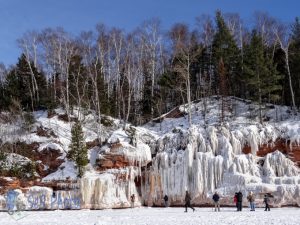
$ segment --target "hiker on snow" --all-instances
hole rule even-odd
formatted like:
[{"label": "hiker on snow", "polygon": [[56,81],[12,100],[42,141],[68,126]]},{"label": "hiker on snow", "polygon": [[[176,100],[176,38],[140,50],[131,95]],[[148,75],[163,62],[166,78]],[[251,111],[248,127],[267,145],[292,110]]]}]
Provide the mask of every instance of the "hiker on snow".
[{"label": "hiker on snow", "polygon": [[183,212],[187,212],[187,208],[189,207],[189,208],[193,209],[193,213],[195,210],[191,205],[190,203],[191,199],[190,194],[189,195],[188,191],[186,191],[185,200],[185,211]]},{"label": "hiker on snow", "polygon": [[166,194],[163,199],[164,199],[164,203],[165,207],[168,207],[168,196]]},{"label": "hiker on snow", "polygon": [[265,210],[263,211],[270,211],[269,202],[269,195],[267,194],[265,194],[264,199],[265,206]]},{"label": "hiker on snow", "polygon": [[215,207],[215,211],[217,211],[217,207],[219,212],[220,210],[220,205],[219,201],[220,197],[216,191],[215,193],[212,198],[213,198],[214,203]]},{"label": "hiker on snow", "polygon": [[255,211],[255,197],[252,191],[251,191],[247,197],[248,201],[249,201],[251,210],[249,211]]},{"label": "hiker on snow", "polygon": [[236,211],[242,211],[242,207],[243,195],[240,190],[237,194],[237,202],[238,210]]},{"label": "hiker on snow", "polygon": [[234,199],[233,200],[236,206],[238,212],[237,196],[239,194],[236,192],[234,196]]},{"label": "hiker on snow", "polygon": [[132,194],[130,198],[131,198],[131,208],[134,208],[135,196],[135,194]]}]

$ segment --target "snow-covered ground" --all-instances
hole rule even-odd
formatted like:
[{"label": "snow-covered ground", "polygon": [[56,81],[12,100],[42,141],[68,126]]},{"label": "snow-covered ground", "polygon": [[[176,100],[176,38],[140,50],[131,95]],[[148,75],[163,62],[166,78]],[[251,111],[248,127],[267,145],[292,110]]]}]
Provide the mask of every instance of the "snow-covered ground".
[{"label": "snow-covered ground", "polygon": [[196,208],[194,214],[190,208],[188,213],[184,213],[184,208],[153,208],[141,207],[143,208],[127,209],[103,210],[99,210],[61,211],[34,211],[24,212],[27,216],[17,221],[5,212],[0,212],[0,224],[7,225],[13,225],[17,224],[24,225],[35,225],[33,224],[45,225],[112,225],[116,224],[121,225],[179,225],[185,224],[190,225],[229,224],[241,224],[245,225],[250,224],[265,224],[288,225],[299,224],[300,218],[300,208],[279,208],[273,209],[269,212],[265,212],[261,207],[254,212],[250,212],[248,208],[244,208],[242,212],[236,212],[234,208],[222,208],[220,213],[212,211],[212,208]]}]

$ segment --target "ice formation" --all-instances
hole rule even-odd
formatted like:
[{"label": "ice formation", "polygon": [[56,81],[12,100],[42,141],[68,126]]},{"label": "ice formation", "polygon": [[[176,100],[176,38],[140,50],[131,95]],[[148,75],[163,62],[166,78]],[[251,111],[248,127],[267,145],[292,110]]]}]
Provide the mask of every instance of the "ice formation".
[{"label": "ice formation", "polygon": [[139,206],[141,201],[138,198],[139,194],[136,187],[134,180],[138,173],[135,167],[128,167],[121,170],[110,170],[105,173],[98,173],[94,171],[87,172],[80,182],[81,198],[82,201],[81,204],[83,208],[92,208],[96,209],[107,208],[113,208],[130,207],[130,197],[133,193],[137,197],[137,201],[136,205]]},{"label": "ice formation", "polygon": [[[232,199],[235,192],[242,191],[245,197],[252,190],[257,196],[257,205],[262,204],[262,195],[270,192],[274,197],[272,204],[275,206],[294,205],[300,206],[300,175],[299,167],[284,154],[280,150],[267,153],[262,157],[257,155],[262,145],[271,146],[279,139],[283,140],[292,148],[300,145],[300,119],[290,118],[284,107],[276,109],[281,112],[280,117],[283,121],[275,120],[275,110],[271,109],[265,113],[270,119],[268,123],[260,124],[248,118],[249,106],[241,101],[236,101],[235,105],[236,117],[220,125],[218,119],[218,101],[212,98],[207,100],[207,114],[205,119],[201,112],[196,111],[201,109],[201,100],[198,107],[193,106],[193,125],[188,127],[187,118],[165,118],[161,124],[150,123],[140,127],[126,126],[121,128],[114,124],[114,130],[108,129],[103,131],[107,138],[106,144],[100,148],[96,147],[89,149],[90,168],[80,180],[81,208],[113,208],[130,207],[130,194],[136,194],[136,204],[150,205],[162,205],[162,198],[166,193],[169,197],[171,205],[184,205],[185,190],[191,191],[192,203],[197,205],[212,204],[211,196],[216,190],[221,194],[221,204],[233,205]],[[49,120],[40,117],[38,121],[53,130],[58,129],[65,134],[57,138],[58,145],[51,144],[51,140],[47,139],[40,149],[50,147],[65,152],[70,141],[70,126],[54,119]],[[57,171],[42,179],[46,182],[77,179],[77,171],[74,163],[66,160]],[[108,156],[112,158],[119,155],[126,162],[124,168],[114,168],[107,170],[96,170],[100,160]],[[87,142],[95,136],[93,120],[87,116],[87,124],[83,124]],[[51,202],[50,198],[53,193],[50,189],[36,189],[45,194],[46,198]],[[65,198],[71,194],[67,191],[61,191],[60,195]],[[250,150],[249,154],[243,153],[243,149],[246,145]],[[46,207],[50,207],[48,200]],[[244,205],[248,204],[245,198]],[[180,107],[183,111],[187,109]]]},{"label": "ice formation", "polygon": [[[259,132],[257,127],[251,126],[241,132],[239,131],[231,132],[226,127],[222,127],[218,130],[214,127],[209,127],[205,130],[194,126],[189,129],[186,141],[186,150],[182,149],[180,145],[181,141],[177,139],[173,146],[167,150],[158,153],[153,160],[153,165],[151,169],[145,173],[144,200],[151,199],[148,204],[160,204],[160,200],[165,192],[168,194],[174,204],[182,204],[185,190],[189,190],[191,192],[194,204],[200,204],[211,203],[211,194],[215,191],[220,191],[224,201],[232,205],[232,197],[236,191],[242,190],[246,195],[250,190],[255,191],[257,195],[269,192],[274,194],[276,205],[293,204],[299,204],[300,198],[299,192],[300,182],[299,169],[293,162],[280,152],[276,151],[268,154],[264,157],[257,157],[256,153],[260,144],[267,142],[275,136],[270,127],[265,127]],[[251,147],[251,154],[246,155],[241,152],[241,147],[247,142]]]}]

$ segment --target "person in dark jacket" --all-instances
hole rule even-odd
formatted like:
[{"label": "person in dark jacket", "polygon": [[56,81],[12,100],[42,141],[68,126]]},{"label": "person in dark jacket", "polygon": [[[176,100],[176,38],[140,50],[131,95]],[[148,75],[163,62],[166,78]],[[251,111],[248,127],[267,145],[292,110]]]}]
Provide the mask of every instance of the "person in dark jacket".
[{"label": "person in dark jacket", "polygon": [[251,210],[249,211],[255,211],[255,197],[252,191],[251,191],[247,197],[248,201],[249,201]]},{"label": "person in dark jacket", "polygon": [[187,208],[189,207],[189,208],[193,209],[193,213],[195,210],[191,205],[190,203],[191,199],[190,194],[189,195],[188,191],[186,191],[185,200],[185,211],[183,212],[187,212]]},{"label": "person in dark jacket", "polygon": [[243,195],[240,190],[237,194],[237,199],[238,211],[242,211],[242,207]]},{"label": "person in dark jacket", "polygon": [[265,210],[263,211],[270,211],[269,202],[269,195],[267,194],[265,194],[264,199],[265,206]]},{"label": "person in dark jacket", "polygon": [[164,201],[165,207],[168,207],[168,196],[166,194],[164,197]]},{"label": "person in dark jacket", "polygon": [[215,211],[217,211],[217,207],[219,212],[220,210],[220,205],[219,201],[220,197],[216,191],[215,193],[212,198],[213,198],[214,203],[215,207]]},{"label": "person in dark jacket", "polygon": [[135,198],[135,194],[132,194],[130,198],[131,200],[131,208],[134,208]]}]

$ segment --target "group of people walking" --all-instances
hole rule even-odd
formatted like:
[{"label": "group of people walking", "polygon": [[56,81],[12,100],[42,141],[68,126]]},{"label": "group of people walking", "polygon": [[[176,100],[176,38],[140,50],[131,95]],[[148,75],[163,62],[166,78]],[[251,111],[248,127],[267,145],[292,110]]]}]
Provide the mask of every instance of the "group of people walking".
[{"label": "group of people walking", "polygon": [[[243,201],[243,195],[241,191],[238,192],[234,194],[234,202],[236,205],[237,211],[242,211]],[[220,196],[217,191],[216,191],[212,197],[214,204],[215,211],[220,211]],[[250,207],[250,211],[255,211],[255,196],[253,192],[251,191],[247,197]],[[190,194],[186,190],[185,203],[185,208],[186,208],[185,212],[187,212],[187,209],[188,207],[194,210],[192,211],[195,211],[196,210],[192,207],[190,202],[191,200]],[[267,193],[267,194],[264,195],[264,197],[263,201],[265,205],[265,210],[263,211],[270,211],[270,206],[269,204],[271,195]]]},{"label": "group of people walking", "polygon": [[[236,205],[237,211],[242,211],[243,195],[241,191],[237,192],[236,192],[234,196],[234,200],[233,200]],[[250,207],[250,211],[255,211],[255,196],[253,192],[251,191],[247,197]],[[218,193],[216,191],[212,198],[214,202],[215,210],[216,211],[220,211],[220,202],[219,204],[220,197]],[[265,194],[264,197],[263,201],[265,205],[265,211],[270,211],[270,205],[269,207],[270,197],[272,197],[273,196],[269,194]]]},{"label": "group of people walking", "polygon": [[[242,211],[243,194],[240,190],[239,192],[235,193],[234,198],[234,203],[236,204],[237,210],[238,211]],[[220,211],[220,196],[217,191],[216,191],[212,197],[214,204],[215,211]],[[255,196],[253,192],[251,191],[247,197],[250,207],[250,211],[255,211]],[[188,191],[186,191],[185,200],[185,211],[183,212],[187,212],[187,209],[190,208],[193,210],[194,213],[195,209],[191,206],[191,199],[190,195]],[[269,198],[273,196],[269,194],[265,194],[264,197],[263,201],[265,204],[265,211],[270,211],[270,208],[269,203],[270,199]],[[168,198],[166,194],[164,198],[165,202],[165,207],[166,205],[166,201],[168,201]]]},{"label": "group of people walking", "polygon": [[[243,195],[241,191],[235,193],[234,198],[233,200],[236,205],[237,211],[242,211],[242,209]],[[185,196],[185,211],[183,212],[188,212],[188,208],[191,208],[194,213],[195,209],[191,204],[191,198],[190,194],[187,190]],[[212,197],[214,204],[215,211],[220,211],[220,195],[216,191]],[[255,196],[253,192],[251,191],[247,197],[250,207],[250,211],[255,211]],[[270,197],[272,197],[273,196],[269,194],[265,194],[264,197],[263,201],[265,205],[265,211],[270,211],[270,205],[269,207]],[[163,197],[165,207],[169,206],[168,200],[170,199],[168,197],[165,193],[164,199]],[[131,206],[133,209],[134,205],[135,199],[135,194],[131,195]]]},{"label": "group of people walking", "polygon": [[[242,207],[243,195],[241,192],[236,192],[234,198],[234,203],[236,203],[237,211],[242,211]],[[252,191],[251,191],[247,197],[247,199],[250,205],[250,211],[255,211],[255,196]],[[263,211],[270,211],[270,207],[269,204],[271,195],[267,193],[267,194],[264,195],[264,197],[263,201],[265,205],[265,210]]]}]

